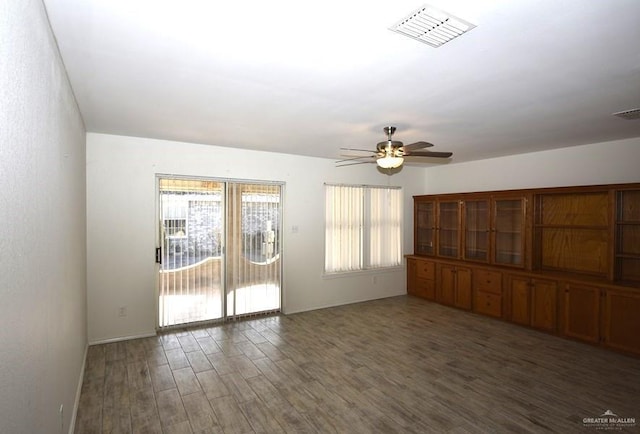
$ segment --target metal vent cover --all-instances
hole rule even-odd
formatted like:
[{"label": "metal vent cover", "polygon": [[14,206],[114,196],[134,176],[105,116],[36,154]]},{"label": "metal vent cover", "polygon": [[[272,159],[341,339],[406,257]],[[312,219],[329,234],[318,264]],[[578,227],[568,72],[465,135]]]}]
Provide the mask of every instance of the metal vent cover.
[{"label": "metal vent cover", "polygon": [[399,21],[388,29],[429,45],[436,48],[465,33],[476,27],[475,25],[432,6],[425,4]]},{"label": "metal vent cover", "polygon": [[615,113],[613,113],[613,116],[615,116],[628,120],[640,120],[640,108],[636,108]]}]

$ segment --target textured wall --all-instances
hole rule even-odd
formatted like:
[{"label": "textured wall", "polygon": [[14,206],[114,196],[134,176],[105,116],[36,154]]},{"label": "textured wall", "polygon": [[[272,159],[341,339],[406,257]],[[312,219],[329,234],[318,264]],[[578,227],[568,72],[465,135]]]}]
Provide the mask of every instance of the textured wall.
[{"label": "textured wall", "polygon": [[[41,1],[37,0],[1,0],[0,5],[0,211],[0,434],[60,433],[69,431],[87,341],[86,324],[85,131]],[[63,404],[62,418],[59,411]]]}]

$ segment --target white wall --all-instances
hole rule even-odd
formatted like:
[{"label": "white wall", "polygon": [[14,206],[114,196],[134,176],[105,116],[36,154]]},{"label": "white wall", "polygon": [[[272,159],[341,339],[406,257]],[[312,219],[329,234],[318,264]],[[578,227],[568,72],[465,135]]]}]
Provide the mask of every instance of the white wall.
[{"label": "white wall", "polygon": [[[156,270],[153,253],[156,243],[155,177],[157,173],[237,179],[281,181],[286,183],[284,201],[283,310],[288,313],[402,294],[406,293],[404,269],[377,273],[377,283],[373,285],[371,273],[338,278],[323,278],[324,220],[323,182],[357,183],[375,185],[400,185],[405,187],[405,218],[404,251],[412,252],[412,195],[420,193],[424,182],[424,168],[404,167],[400,173],[389,176],[378,172],[373,164],[336,168],[332,160],[263,152],[246,151],[222,147],[89,133],[87,139],[88,296],[89,316],[89,341],[95,342],[124,337],[146,335],[154,332],[155,322]],[[117,317],[119,306],[127,306],[128,316]],[[299,233],[292,233],[292,225],[299,228]]]},{"label": "white wall", "polygon": [[[85,132],[41,0],[0,1],[0,187],[0,221],[2,225],[0,240],[0,319],[0,433],[50,434],[68,431],[80,380],[87,341],[86,320],[85,145]],[[58,413],[63,404],[63,421]]]},{"label": "white wall", "polygon": [[431,194],[529,188],[534,188],[640,182],[640,138],[621,140],[504,157],[457,164],[452,164],[427,168],[426,185],[422,194]]}]

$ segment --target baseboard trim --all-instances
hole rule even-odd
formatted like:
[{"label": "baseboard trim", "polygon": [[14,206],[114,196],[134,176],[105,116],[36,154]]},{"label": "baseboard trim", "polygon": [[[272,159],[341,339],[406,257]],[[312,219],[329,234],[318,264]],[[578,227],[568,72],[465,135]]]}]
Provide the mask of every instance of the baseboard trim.
[{"label": "baseboard trim", "polygon": [[135,339],[151,337],[158,336],[155,330],[151,332],[145,332],[140,334],[113,338],[103,339],[92,341],[89,342],[89,345],[95,345],[111,343],[130,340]]},{"label": "baseboard trim", "polygon": [[314,306],[291,311],[288,310],[280,312],[284,315],[289,315],[301,313],[309,312],[317,310],[327,309],[336,307],[345,306],[353,304],[364,303],[371,301],[380,300],[388,298],[403,296],[407,295],[406,290],[397,294],[384,295],[377,297],[360,299],[356,299],[351,301],[342,302],[334,304],[330,304],[318,306]]},{"label": "baseboard trim", "polygon": [[68,433],[70,434],[74,434],[76,420],[83,383],[85,369],[89,345],[88,343],[85,347],[85,349],[79,379],[76,392],[75,400],[71,417],[70,422]]}]

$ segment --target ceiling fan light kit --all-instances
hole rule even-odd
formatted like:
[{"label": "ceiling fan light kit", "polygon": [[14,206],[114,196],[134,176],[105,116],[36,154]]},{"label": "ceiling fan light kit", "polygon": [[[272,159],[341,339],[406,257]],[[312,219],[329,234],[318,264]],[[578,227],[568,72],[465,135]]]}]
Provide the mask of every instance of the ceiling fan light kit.
[{"label": "ceiling fan light kit", "polygon": [[404,163],[404,158],[402,157],[385,156],[376,160],[378,166],[384,169],[390,169],[399,167]]}]

